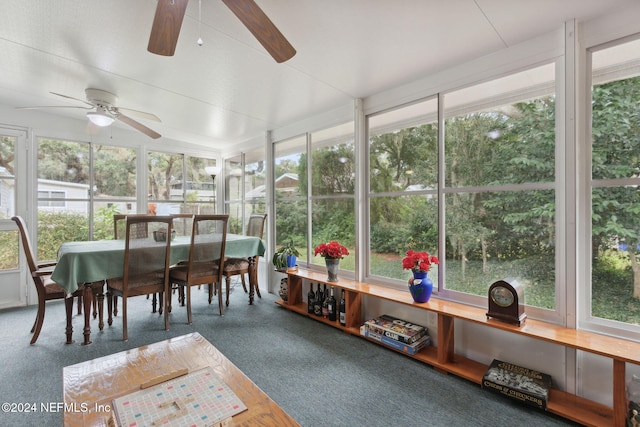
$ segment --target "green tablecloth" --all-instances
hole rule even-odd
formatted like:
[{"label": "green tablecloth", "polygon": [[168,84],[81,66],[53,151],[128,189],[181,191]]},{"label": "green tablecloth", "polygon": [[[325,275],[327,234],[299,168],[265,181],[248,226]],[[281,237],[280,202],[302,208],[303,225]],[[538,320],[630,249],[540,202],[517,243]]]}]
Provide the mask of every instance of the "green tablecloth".
[{"label": "green tablecloth", "polygon": [[[125,240],[100,240],[98,241],[66,242],[61,245],[58,252],[58,261],[51,277],[57,283],[63,287],[68,294],[75,292],[81,283],[89,283],[123,276]],[[225,257],[241,258],[264,255],[266,247],[263,241],[256,237],[228,234],[225,249]],[[170,255],[172,264],[188,260],[190,244],[190,236],[178,236],[171,244],[171,250]]]}]

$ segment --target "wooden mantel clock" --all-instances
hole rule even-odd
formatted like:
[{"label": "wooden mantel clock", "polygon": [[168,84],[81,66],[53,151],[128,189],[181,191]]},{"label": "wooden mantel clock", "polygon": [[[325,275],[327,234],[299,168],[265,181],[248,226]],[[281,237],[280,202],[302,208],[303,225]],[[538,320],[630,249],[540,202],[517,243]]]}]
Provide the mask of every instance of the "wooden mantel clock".
[{"label": "wooden mantel clock", "polygon": [[493,318],[504,322],[521,326],[525,321],[527,316],[524,310],[524,291],[521,285],[514,279],[509,278],[504,280],[499,280],[490,285],[488,292],[488,310],[486,314],[488,318]]}]

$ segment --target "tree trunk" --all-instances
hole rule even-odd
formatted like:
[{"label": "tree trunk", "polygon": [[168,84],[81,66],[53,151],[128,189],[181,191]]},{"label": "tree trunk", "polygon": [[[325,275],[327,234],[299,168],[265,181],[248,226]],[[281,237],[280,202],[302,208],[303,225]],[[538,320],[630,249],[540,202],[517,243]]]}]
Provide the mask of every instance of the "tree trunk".
[{"label": "tree trunk", "polygon": [[481,238],[482,259],[483,264],[482,268],[485,275],[488,271],[487,249],[487,241],[484,235],[484,233]]},{"label": "tree trunk", "polygon": [[630,259],[633,273],[633,297],[640,300],[640,265],[638,265],[638,261],[636,257],[636,253],[630,251],[629,254]]},{"label": "tree trunk", "polygon": [[466,279],[466,250],[464,244],[461,239],[459,245],[459,249],[461,260],[461,279],[464,280]]}]

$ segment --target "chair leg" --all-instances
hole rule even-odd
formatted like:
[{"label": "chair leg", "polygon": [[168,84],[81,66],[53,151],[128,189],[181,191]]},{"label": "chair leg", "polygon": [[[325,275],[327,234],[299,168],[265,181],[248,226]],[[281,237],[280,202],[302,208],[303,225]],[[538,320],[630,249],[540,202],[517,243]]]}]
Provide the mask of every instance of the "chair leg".
[{"label": "chair leg", "polygon": [[108,317],[107,322],[109,326],[111,326],[113,322],[113,308],[115,297],[112,293],[108,291],[106,296],[107,298],[107,305]]},{"label": "chair leg", "polygon": [[164,316],[165,330],[169,330],[169,317],[171,302],[171,290],[166,291],[168,292],[161,293],[161,298],[164,296]]},{"label": "chair leg", "polygon": [[211,304],[212,302],[212,297],[215,291],[215,284],[211,283],[207,285],[208,287],[208,304]]},{"label": "chair leg", "polygon": [[82,310],[83,302],[82,297],[78,297],[77,302],[77,313],[78,315],[82,315]]},{"label": "chair leg", "polygon": [[226,305],[228,308],[229,304],[230,286],[230,282],[228,279],[226,282]]},{"label": "chair leg", "polygon": [[127,318],[127,298],[122,297],[122,315],[123,335],[123,341],[128,341],[128,337]]},{"label": "chair leg", "polygon": [[218,296],[219,310],[220,316],[223,316],[224,314],[223,304],[222,297],[222,283],[220,282],[217,283],[218,292]]},{"label": "chair leg", "polygon": [[157,309],[157,297],[156,293],[153,293],[152,298],[152,313],[156,313]]},{"label": "chair leg", "polygon": [[38,311],[35,318],[34,323],[30,331],[30,333],[34,333],[36,326],[38,322],[38,319],[39,311]]},{"label": "chair leg", "polygon": [[[241,281],[244,292],[246,293],[248,292],[245,280],[245,275],[243,274],[241,274]],[[227,279],[229,280],[228,276]]]},{"label": "chair leg", "polygon": [[38,312],[36,317],[36,321],[34,325],[34,329],[33,336],[31,340],[30,344],[34,344],[37,340],[41,330],[43,324],[45,313],[45,300],[44,295],[38,295]]},{"label": "chair leg", "polygon": [[185,285],[186,290],[186,302],[187,310],[188,324],[192,324],[192,318],[191,297],[191,286],[187,285]]}]

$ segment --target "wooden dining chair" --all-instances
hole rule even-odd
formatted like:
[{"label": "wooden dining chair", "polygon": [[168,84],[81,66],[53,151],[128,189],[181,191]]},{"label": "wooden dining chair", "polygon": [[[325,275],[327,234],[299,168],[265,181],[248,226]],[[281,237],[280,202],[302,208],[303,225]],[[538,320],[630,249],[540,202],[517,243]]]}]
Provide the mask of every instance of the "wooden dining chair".
[{"label": "wooden dining chair", "polygon": [[[125,239],[126,231],[126,221],[127,217],[138,217],[151,216],[145,213],[139,214],[113,214],[114,234],[114,239]],[[141,238],[148,236],[148,229],[147,224],[137,224],[133,234],[137,235]]]},{"label": "wooden dining chair", "polygon": [[[165,329],[169,330],[169,312],[168,307],[169,283],[170,249],[172,222],[171,216],[128,216],[126,220],[126,229],[123,277],[107,280],[108,325],[113,325],[113,301],[116,296],[122,297],[122,308],[123,340],[128,341],[127,310],[127,298],[156,293],[160,296],[160,302],[164,315]],[[137,232],[141,229],[147,229],[147,237]],[[153,238],[163,233],[165,237],[163,241]]]},{"label": "wooden dining chair", "polygon": [[181,294],[185,295],[187,310],[188,323],[192,324],[191,295],[191,287],[207,284],[209,288],[209,302],[210,304],[214,285],[217,289],[219,312],[223,316],[223,310],[221,288],[228,220],[229,215],[195,215],[193,222],[189,258],[186,264],[182,263],[172,268],[170,273],[171,283],[184,288]]},{"label": "wooden dining chair", "polygon": [[173,220],[173,230],[175,231],[177,236],[190,236],[192,232],[194,214],[184,213],[178,214],[172,214],[171,216]]},{"label": "wooden dining chair", "polygon": [[[225,261],[225,266],[223,274],[226,280],[227,304],[228,306],[228,297],[230,290],[231,276],[241,275],[241,282],[245,293],[247,293],[245,274],[248,274],[249,268],[249,260],[246,258],[227,258]],[[257,237],[263,239],[265,221],[266,223],[267,214],[252,214],[249,218],[245,235]],[[255,291],[261,299],[260,291],[257,283],[256,282]]]},{"label": "wooden dining chair", "polygon": [[32,279],[36,288],[38,299],[38,308],[36,316],[31,332],[33,335],[30,344],[35,344],[41,331],[45,315],[46,301],[65,299],[65,306],[67,322],[67,342],[71,342],[70,335],[70,330],[73,305],[73,297],[77,297],[80,302],[82,299],[82,288],[73,293],[71,297],[67,298],[65,290],[58,284],[52,281],[50,277],[57,262],[36,262],[36,258],[32,248],[24,219],[18,215],[11,218],[17,224],[21,238],[23,248],[27,261]]}]

